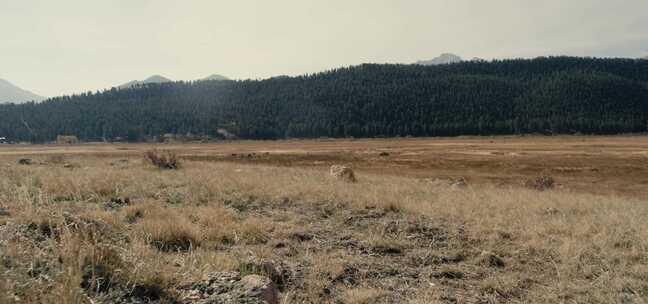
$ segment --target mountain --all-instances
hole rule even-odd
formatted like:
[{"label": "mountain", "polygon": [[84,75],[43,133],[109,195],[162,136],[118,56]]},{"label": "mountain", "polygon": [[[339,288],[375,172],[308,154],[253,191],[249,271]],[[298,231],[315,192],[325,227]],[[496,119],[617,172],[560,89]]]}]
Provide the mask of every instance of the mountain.
[{"label": "mountain", "polygon": [[31,101],[41,101],[45,99],[44,97],[35,94],[29,91],[20,88],[3,79],[0,79],[0,103],[21,103]]},{"label": "mountain", "polygon": [[171,82],[173,81],[169,79],[159,75],[154,75],[144,80],[134,80],[119,86],[118,88],[127,88],[139,86],[149,84],[155,84]]},{"label": "mountain", "polygon": [[213,74],[201,80],[216,80],[221,81],[226,80],[230,80],[230,79],[224,76],[216,74]]},{"label": "mountain", "polygon": [[429,66],[394,64],[366,64],[299,76],[240,81],[193,81],[146,85],[127,90],[110,90],[102,92],[52,98],[38,104],[0,105],[0,135],[14,141],[48,142],[64,132],[87,141],[109,140],[123,138],[133,141],[151,140],[164,134],[190,134],[220,137],[228,133],[244,139],[347,137],[438,136],[528,134],[611,134],[648,132],[648,60],[612,58],[541,57],[534,59],[513,59],[482,62],[464,61],[460,63]]},{"label": "mountain", "polygon": [[430,60],[419,61],[415,64],[428,66],[435,65],[449,64],[461,62],[464,60],[462,58],[456,55],[448,53],[444,53],[437,57]]}]

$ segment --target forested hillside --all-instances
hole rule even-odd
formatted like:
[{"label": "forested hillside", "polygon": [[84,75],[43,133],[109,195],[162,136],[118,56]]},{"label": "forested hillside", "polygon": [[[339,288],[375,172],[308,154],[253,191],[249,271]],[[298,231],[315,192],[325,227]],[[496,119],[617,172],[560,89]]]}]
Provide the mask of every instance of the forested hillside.
[{"label": "forested hillside", "polygon": [[180,82],[153,84],[140,87],[53,98],[41,103],[14,105],[0,105],[0,135],[10,139],[40,142],[52,140],[59,134],[73,134],[84,140],[110,140],[121,138],[136,141],[164,133],[217,135],[217,128],[224,128],[242,138],[327,137],[426,136],[481,135],[533,133],[567,133],[606,134],[648,131],[648,60],[553,57],[528,60],[476,61],[437,66],[368,64],[297,77],[279,77],[265,80]]}]

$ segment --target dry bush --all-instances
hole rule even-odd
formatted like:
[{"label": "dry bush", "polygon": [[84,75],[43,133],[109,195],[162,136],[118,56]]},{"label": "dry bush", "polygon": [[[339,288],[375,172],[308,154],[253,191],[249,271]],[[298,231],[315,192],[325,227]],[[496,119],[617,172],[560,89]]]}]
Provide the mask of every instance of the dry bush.
[{"label": "dry bush", "polygon": [[21,165],[31,165],[33,163],[32,159],[26,158],[23,158],[19,159],[17,163]]},{"label": "dry bush", "polygon": [[161,151],[154,149],[152,150],[146,151],[144,155],[145,161],[160,169],[165,169],[174,170],[179,168],[180,164],[179,160],[177,156],[174,152],[166,150]]}]

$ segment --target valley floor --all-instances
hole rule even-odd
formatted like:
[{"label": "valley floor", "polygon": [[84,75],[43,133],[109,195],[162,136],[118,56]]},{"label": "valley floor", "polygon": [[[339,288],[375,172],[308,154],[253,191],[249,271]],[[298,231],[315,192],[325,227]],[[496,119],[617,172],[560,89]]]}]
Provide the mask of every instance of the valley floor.
[{"label": "valley floor", "polygon": [[[74,146],[0,146],[0,303],[229,303],[218,294],[231,287],[216,286],[218,279],[255,274],[270,278],[279,289],[279,303],[645,303],[648,298],[648,161],[648,137],[501,137],[485,138],[276,141],[248,141],[217,144],[155,145],[180,154],[181,168],[163,171],[145,163],[142,154],[155,146],[142,144],[89,144]],[[328,169],[331,164],[351,164],[359,180],[354,184],[330,177]],[[554,177],[558,187],[544,191],[526,188],[525,180],[542,175]],[[465,178],[466,186],[454,182]]]}]

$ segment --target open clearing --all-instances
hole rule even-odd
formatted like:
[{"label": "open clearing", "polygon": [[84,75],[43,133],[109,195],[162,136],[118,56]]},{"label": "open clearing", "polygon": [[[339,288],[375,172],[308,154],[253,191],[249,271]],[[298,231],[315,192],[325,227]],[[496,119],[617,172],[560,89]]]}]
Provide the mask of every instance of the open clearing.
[{"label": "open clearing", "polygon": [[[253,141],[201,144],[109,144],[0,146],[0,303],[258,303],[248,298],[232,298],[235,278],[254,273],[269,278],[280,292],[278,303],[646,303],[648,288],[648,138],[640,136],[596,137],[563,136],[419,139]],[[182,166],[177,170],[160,170],[145,163],[143,153],[153,148],[177,152]],[[357,184],[331,178],[328,171],[332,164],[349,164],[356,172]],[[543,192],[525,187],[526,180],[543,175],[553,177],[558,185]],[[23,158],[32,159],[30,164],[17,164]]]},{"label": "open clearing", "polygon": [[[543,174],[553,176],[562,188],[591,193],[638,197],[648,200],[648,136],[560,136],[552,137],[530,136],[526,137],[424,138],[333,140],[235,141],[212,144],[86,144],[73,146],[55,145],[0,146],[0,158],[8,159],[44,155],[90,156],[109,157],[140,157],[144,151],[154,148],[174,151],[185,158],[198,161],[222,161],[297,167],[327,168],[334,164],[350,164],[357,171],[386,175],[420,178],[466,178],[471,184],[516,185],[529,178]],[[388,156],[381,156],[380,152],[387,152]]]}]

